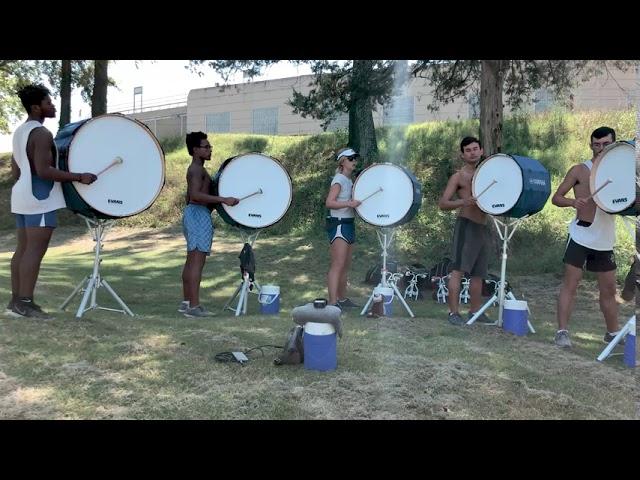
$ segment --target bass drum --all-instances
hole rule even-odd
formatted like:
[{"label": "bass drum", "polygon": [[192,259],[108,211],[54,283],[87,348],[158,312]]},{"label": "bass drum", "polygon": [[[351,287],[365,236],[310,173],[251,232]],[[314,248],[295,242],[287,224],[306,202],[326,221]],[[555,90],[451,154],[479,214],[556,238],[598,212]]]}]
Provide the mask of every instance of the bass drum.
[{"label": "bass drum", "polygon": [[635,208],[636,192],[636,162],[635,141],[618,141],[606,147],[594,163],[590,175],[590,191],[594,192],[603,187],[593,195],[593,199],[599,208],[610,214],[631,215],[639,215]]},{"label": "bass drum", "polygon": [[382,227],[391,227],[401,225],[410,221],[416,214],[420,208],[422,200],[421,185],[410,171],[405,167],[390,163],[380,163],[370,165],[361,172],[354,183],[352,197],[363,202],[355,209],[360,218],[371,225]]},{"label": "bass drum", "polygon": [[71,211],[89,217],[105,219],[114,219],[135,215],[151,207],[163,188],[165,181],[165,164],[164,153],[154,134],[142,123],[118,114],[107,114],[90,119],[68,124],[59,131],[54,140],[58,153],[60,169],[77,173],[90,172],[98,174],[98,178],[94,183],[87,185],[77,182],[63,182],[62,187],[67,206]]},{"label": "bass drum", "polygon": [[221,218],[228,224],[248,230],[265,228],[275,224],[283,218],[291,205],[293,192],[291,179],[287,171],[279,161],[269,156],[255,152],[236,156],[224,161],[218,171],[214,176],[211,183],[211,195],[239,198],[240,202],[234,206],[229,206],[221,203],[214,205]]},{"label": "bass drum", "polygon": [[478,165],[472,179],[472,194],[477,200],[478,207],[487,214],[496,216],[500,215],[516,218],[520,218],[526,215],[532,215],[542,210],[551,192],[550,173],[541,163],[534,159],[526,157],[499,153],[488,157]]}]

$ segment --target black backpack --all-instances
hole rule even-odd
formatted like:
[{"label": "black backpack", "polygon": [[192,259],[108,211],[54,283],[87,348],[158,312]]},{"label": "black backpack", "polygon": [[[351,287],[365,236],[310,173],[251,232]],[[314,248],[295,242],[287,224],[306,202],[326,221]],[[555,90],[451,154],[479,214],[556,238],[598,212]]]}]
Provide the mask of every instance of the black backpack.
[{"label": "black backpack", "polygon": [[446,277],[449,273],[450,265],[452,261],[447,257],[443,257],[443,259],[432,267],[429,273],[430,278],[437,277]]},{"label": "black backpack", "polygon": [[[364,282],[369,285],[378,285],[381,281],[381,275],[382,263],[378,263],[369,268],[365,276]],[[387,261],[387,271],[391,273],[397,273],[398,267],[398,262],[394,261]]]}]

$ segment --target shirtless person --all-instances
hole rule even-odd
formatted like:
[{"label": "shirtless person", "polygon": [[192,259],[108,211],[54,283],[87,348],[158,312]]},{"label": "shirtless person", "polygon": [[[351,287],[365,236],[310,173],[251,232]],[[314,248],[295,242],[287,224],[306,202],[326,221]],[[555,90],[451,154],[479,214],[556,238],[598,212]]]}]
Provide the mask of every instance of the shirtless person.
[{"label": "shirtless person", "polygon": [[[593,154],[592,159],[571,167],[551,200],[557,207],[571,207],[576,209],[576,216],[570,224],[567,244],[563,260],[565,267],[564,277],[558,299],[557,310],[558,331],[555,336],[555,344],[561,347],[571,347],[568,329],[569,318],[574,305],[577,288],[582,277],[584,268],[597,274],[600,308],[603,313],[607,329],[604,336],[604,342],[609,343],[618,332],[618,308],[615,296],[616,292],[616,265],[613,249],[615,242],[615,216],[600,210],[590,196],[590,172],[594,161],[604,148],[616,141],[615,131],[608,127],[601,127],[593,131],[590,138],[590,147]],[[574,198],[564,197],[573,188]]]},{"label": "shirtless person", "polygon": [[[465,137],[460,144],[461,156],[464,162],[463,167],[450,177],[444,192],[438,203],[439,208],[443,210],[459,210],[454,230],[453,241],[453,259],[451,265],[448,288],[449,322],[455,325],[461,325],[465,323],[459,312],[459,297],[462,275],[464,271],[471,275],[470,293],[471,301],[471,308],[469,312],[469,319],[481,308],[482,298],[482,284],[487,274],[489,247],[489,235],[486,224],[486,215],[477,205],[476,200],[472,195],[472,179],[476,168],[483,155],[483,151],[480,141],[473,137]],[[483,313],[479,316],[477,320],[484,323],[491,323],[490,319]],[[453,195],[457,194],[458,199],[452,200]]]},{"label": "shirtless person", "polygon": [[192,161],[187,171],[187,203],[183,215],[183,232],[187,242],[187,256],[182,275],[183,287],[183,300],[178,311],[188,317],[207,317],[213,315],[200,305],[199,294],[202,273],[206,259],[210,254],[214,231],[209,204],[222,203],[231,206],[235,205],[239,202],[238,198],[213,196],[209,194],[210,190],[211,178],[204,167],[204,162],[211,159],[212,147],[204,132],[192,132],[186,135],[186,141],[188,152],[192,157]]}]

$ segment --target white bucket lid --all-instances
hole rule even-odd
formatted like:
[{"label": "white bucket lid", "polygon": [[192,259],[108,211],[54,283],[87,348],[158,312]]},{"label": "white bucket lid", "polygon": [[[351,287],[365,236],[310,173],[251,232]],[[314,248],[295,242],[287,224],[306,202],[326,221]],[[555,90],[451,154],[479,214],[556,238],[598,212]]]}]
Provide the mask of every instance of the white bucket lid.
[{"label": "white bucket lid", "polygon": [[389,287],[375,287],[374,289],[374,293],[377,293],[386,296],[393,296],[394,290],[393,292],[393,288]]},{"label": "white bucket lid", "polygon": [[268,295],[275,294],[279,294],[280,292],[280,288],[279,286],[271,285],[265,285],[261,287],[260,293],[265,295],[270,294]]},{"label": "white bucket lid", "polygon": [[304,326],[304,330],[306,334],[321,336],[327,335],[331,335],[335,333],[335,329],[333,325],[329,323],[306,322]]},{"label": "white bucket lid", "polygon": [[527,303],[526,301],[518,300],[505,300],[504,305],[505,309],[514,310],[527,310]]}]

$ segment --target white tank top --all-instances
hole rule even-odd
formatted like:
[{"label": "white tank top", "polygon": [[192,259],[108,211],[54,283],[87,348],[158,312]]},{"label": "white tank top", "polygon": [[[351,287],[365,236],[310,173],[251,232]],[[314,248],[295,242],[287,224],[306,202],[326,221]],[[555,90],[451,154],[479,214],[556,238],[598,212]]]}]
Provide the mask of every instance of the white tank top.
[{"label": "white tank top", "polygon": [[[594,219],[591,225],[587,227],[577,225],[578,221],[577,214],[569,226],[569,235],[575,242],[581,245],[594,250],[603,251],[613,250],[616,238],[615,231],[615,216],[607,213],[596,206],[596,210]],[[590,171],[592,167],[592,160],[583,163]]]},{"label": "white tank top", "polygon": [[[67,207],[63,194],[60,182],[53,182],[53,186],[47,198],[40,200],[33,195],[32,182],[32,175],[29,160],[27,154],[27,144],[31,130],[43,126],[40,122],[33,120],[26,122],[18,127],[13,136],[13,156],[20,170],[20,177],[13,187],[11,197],[11,212],[17,214],[38,214],[52,211]],[[54,142],[55,154],[55,167],[58,168],[58,158],[57,149]]]}]

